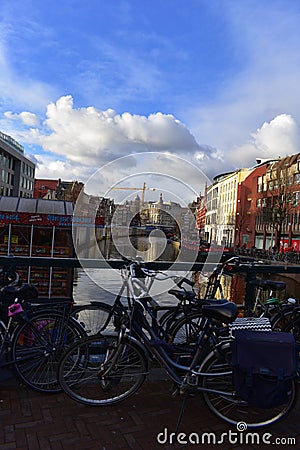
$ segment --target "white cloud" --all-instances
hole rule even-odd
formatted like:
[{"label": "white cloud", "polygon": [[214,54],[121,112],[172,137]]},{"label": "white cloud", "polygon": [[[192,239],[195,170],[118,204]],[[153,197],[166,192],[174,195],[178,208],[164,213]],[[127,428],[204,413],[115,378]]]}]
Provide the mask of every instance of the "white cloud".
[{"label": "white cloud", "polygon": [[33,155],[27,154],[26,156],[30,158],[36,165],[36,178],[49,179],[56,179],[60,178],[66,181],[77,180],[81,181],[87,179],[91,175],[92,171],[91,167],[86,167],[82,165],[75,165],[69,161],[65,161],[57,157],[53,157],[48,155],[35,154]]},{"label": "white cloud", "polygon": [[25,125],[34,126],[38,126],[39,124],[39,120],[37,116],[33,113],[27,112],[21,112],[20,115],[22,121]]},{"label": "white cloud", "polygon": [[295,153],[299,150],[300,139],[299,132],[299,128],[295,120],[291,115],[281,114],[269,122],[265,122],[262,127],[252,134],[255,141],[256,146],[270,156],[283,156]]},{"label": "white cloud", "polygon": [[[35,115],[28,112],[17,114],[9,112],[5,114],[6,120],[15,122],[18,118],[23,124],[23,129],[17,131],[17,136],[10,131],[10,134],[30,147],[41,146],[46,153],[37,157],[37,178],[52,178],[77,179],[85,182],[93,172],[109,162],[127,155],[133,155],[130,159],[122,159],[117,167],[117,174],[111,174],[111,179],[105,180],[108,184],[127,176],[129,166],[136,167],[137,172],[145,172],[147,167],[143,165],[143,158],[134,158],[137,153],[157,152],[166,155],[176,154],[201,168],[207,178],[211,178],[219,173],[237,168],[253,166],[257,157],[264,158],[275,158],[298,152],[300,141],[298,125],[293,117],[287,114],[280,114],[250,134],[248,143],[245,136],[241,145],[235,146],[226,152],[220,149],[205,145],[200,146],[187,127],[172,115],[159,113],[142,116],[127,113],[119,114],[111,109],[101,111],[94,107],[74,108],[73,99],[70,95],[59,98],[57,102],[48,105],[46,118],[42,125],[25,128],[38,121]],[[172,159],[157,159],[155,165],[150,170],[157,172],[171,164]],[[179,177],[183,175],[179,164],[176,168]],[[193,180],[195,187],[198,181]]]},{"label": "white cloud", "polygon": [[[40,126],[18,129],[18,138],[29,147],[40,146],[45,150],[43,154],[34,154],[37,167],[36,174],[37,178],[50,178],[77,179],[84,182],[102,166],[116,159],[116,164],[101,172],[96,179],[95,191],[100,192],[101,187],[109,186],[125,178],[125,184],[142,185],[147,179],[146,172],[150,171],[154,174],[164,174],[164,183],[161,178],[157,182],[157,189],[165,189],[171,182],[172,177],[185,180],[185,184],[191,183],[195,193],[202,191],[204,184],[207,180],[206,176],[192,167],[190,163],[197,161],[194,155],[201,153],[206,173],[207,163],[214,156],[214,150],[207,146],[202,148],[197,143],[195,139],[186,126],[176,119],[173,115],[159,113],[151,114],[147,117],[128,113],[119,114],[111,109],[102,111],[92,107],[74,109],[72,96],[63,96],[55,103],[48,104],[46,118]],[[15,122],[19,119],[24,124],[34,123],[35,115],[27,112],[16,114],[7,111],[5,115],[7,121]],[[176,159],[175,154],[185,158],[189,163]],[[133,174],[133,178],[127,181],[129,173]],[[149,185],[154,182],[151,175],[149,181]],[[156,156],[151,156],[154,151]]]},{"label": "white cloud", "polygon": [[234,147],[227,155],[228,161],[235,167],[250,167],[255,164],[255,161],[258,157],[263,159],[283,157],[293,154],[298,153],[300,148],[300,133],[299,126],[293,117],[287,114],[282,114],[277,116],[269,122],[264,122],[263,125],[251,134],[249,142],[243,145]]},{"label": "white cloud", "polygon": [[13,113],[10,111],[8,111],[4,113],[4,116],[8,119],[21,119],[21,120],[24,125],[33,126],[38,126],[39,124],[39,120],[37,116],[33,113],[25,111],[20,113],[21,114]]},{"label": "white cloud", "polygon": [[86,165],[100,166],[107,162],[130,153],[142,151],[166,151],[192,153],[200,149],[195,139],[188,129],[172,115],[159,113],[151,114],[147,117],[128,113],[118,114],[112,109],[102,111],[92,107],[76,109],[73,106],[73,100],[70,95],[62,97],[55,103],[48,104],[44,128],[32,128],[24,138],[30,143],[41,145],[46,151],[63,156],[69,160]]}]

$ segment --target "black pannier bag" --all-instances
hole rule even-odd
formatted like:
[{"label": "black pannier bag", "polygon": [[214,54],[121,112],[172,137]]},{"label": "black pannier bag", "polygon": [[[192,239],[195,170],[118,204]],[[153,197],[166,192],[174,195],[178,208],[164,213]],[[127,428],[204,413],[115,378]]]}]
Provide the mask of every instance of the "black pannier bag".
[{"label": "black pannier bag", "polygon": [[297,373],[297,366],[296,345],[294,337],[292,333],[242,330],[237,330],[234,334],[234,338],[232,348],[232,357],[233,379],[234,388],[238,397],[251,405],[266,409],[272,408],[283,404],[287,402],[291,393],[292,385]]}]

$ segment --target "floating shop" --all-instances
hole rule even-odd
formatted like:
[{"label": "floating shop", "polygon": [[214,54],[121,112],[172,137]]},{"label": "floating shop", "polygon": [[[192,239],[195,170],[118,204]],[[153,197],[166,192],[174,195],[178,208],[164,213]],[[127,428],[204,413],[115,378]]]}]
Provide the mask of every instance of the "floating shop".
[{"label": "floating shop", "polygon": [[[0,197],[0,255],[6,255],[53,258],[75,258],[72,236],[73,212],[74,206],[72,202],[14,197]],[[37,287],[40,297],[68,298],[72,296],[74,269],[68,268],[31,266],[29,267],[18,267],[17,271],[24,282],[32,283]],[[82,219],[76,217],[77,225],[88,231],[103,227],[103,218],[82,217]]]}]

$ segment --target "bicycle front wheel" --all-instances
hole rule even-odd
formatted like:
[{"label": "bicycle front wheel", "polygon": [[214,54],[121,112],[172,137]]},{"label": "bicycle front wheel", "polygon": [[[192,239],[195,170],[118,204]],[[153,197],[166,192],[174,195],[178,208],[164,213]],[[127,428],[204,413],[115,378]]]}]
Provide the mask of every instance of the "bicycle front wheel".
[{"label": "bicycle front wheel", "polygon": [[124,343],[118,343],[118,337],[110,335],[103,336],[99,335],[89,337],[79,341],[72,346],[63,357],[60,362],[58,372],[58,378],[63,391],[74,400],[84,404],[95,406],[107,405],[116,403],[126,399],[133,395],[143,383],[148,372],[148,366],[145,354],[138,344],[131,339],[127,338]]},{"label": "bicycle front wheel", "polygon": [[60,313],[54,312],[46,312],[33,315],[28,322],[21,323],[21,325],[16,328],[12,338],[12,347],[11,351],[12,361],[16,372],[21,381],[35,390],[45,393],[53,393],[60,392],[61,389],[57,381],[57,373],[58,362],[61,356],[66,349],[77,340],[87,335],[83,329],[75,319],[71,318],[63,318]]},{"label": "bicycle front wheel", "polygon": [[[296,400],[297,392],[297,387],[294,381],[288,400],[285,404],[268,409],[264,409],[253,406],[235,396],[232,380],[232,376],[230,363],[231,359],[231,352],[229,344],[226,348],[222,348],[218,351],[213,351],[208,355],[199,371],[211,374],[203,377],[202,388],[219,391],[223,393],[203,392],[203,397],[205,402],[211,411],[218,417],[230,424],[237,426],[238,422],[246,424],[247,428],[256,428],[266,426],[274,423],[285,417],[293,407]],[[225,375],[215,376],[216,373],[224,373],[228,373]]]}]

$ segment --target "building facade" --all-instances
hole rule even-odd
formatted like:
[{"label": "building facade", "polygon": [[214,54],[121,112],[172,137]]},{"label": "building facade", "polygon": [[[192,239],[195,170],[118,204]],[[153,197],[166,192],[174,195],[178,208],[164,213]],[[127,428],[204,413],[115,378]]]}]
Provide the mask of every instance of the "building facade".
[{"label": "building facade", "polygon": [[[217,175],[214,179],[214,183],[206,189],[206,196],[205,194],[206,203],[202,208],[198,210],[198,221],[200,221],[199,213],[203,214],[203,209],[206,209],[205,218],[205,228],[204,237],[208,242],[227,247],[232,247],[236,239],[236,219],[239,201],[237,197],[238,193],[238,187],[242,182],[254,169],[240,169],[233,172]],[[203,221],[203,217],[200,219]]]},{"label": "building facade", "polygon": [[203,221],[203,216],[205,212],[205,232],[201,234],[208,242],[231,247],[255,248],[265,250],[276,249],[280,251],[300,251],[300,153],[288,157],[272,160],[258,161],[257,165],[249,169],[241,169],[234,172],[219,175],[214,178],[214,183],[206,188],[204,199],[197,211],[198,230],[204,226],[199,226]]},{"label": "building facade", "polygon": [[149,223],[155,227],[159,227],[163,229],[171,229],[177,233],[179,232],[183,224],[184,217],[190,208],[185,207],[181,207],[180,203],[170,201],[164,202],[163,198],[161,193],[158,202],[148,202],[148,211]]},{"label": "building facade", "polygon": [[34,179],[34,198],[39,198],[51,200],[56,200],[69,201],[75,203],[81,191],[84,187],[84,183],[76,181],[63,181],[60,179],[56,180],[44,179]]},{"label": "building facade", "polygon": [[[245,178],[243,182],[239,183],[237,191],[237,202],[235,228],[236,229],[234,245],[237,248],[243,247],[250,248],[257,246],[257,248],[262,248],[266,246],[266,241],[264,242],[263,232],[261,232],[259,225],[257,230],[256,227],[256,222],[258,214],[260,214],[259,206],[262,202],[261,198],[267,190],[266,177],[267,164],[264,163],[254,168],[252,172]],[[269,242],[268,247],[271,246]]]},{"label": "building facade", "polygon": [[296,251],[300,251],[300,153],[281,159],[270,161],[263,165],[261,173],[256,176],[252,181],[251,202],[251,227],[253,231],[253,237],[251,241],[256,248],[267,250],[275,246],[277,250],[283,250],[287,249]]},{"label": "building facade", "polygon": [[25,157],[23,146],[16,141],[10,136],[0,132],[0,196],[23,197],[32,198],[33,196],[35,171],[35,165],[32,161]]}]

